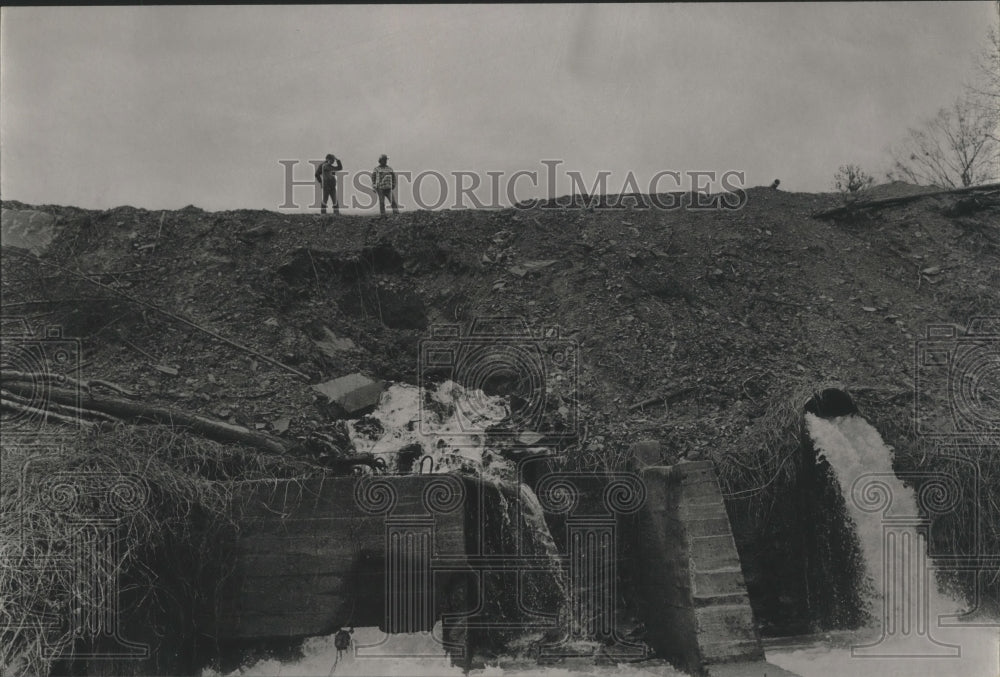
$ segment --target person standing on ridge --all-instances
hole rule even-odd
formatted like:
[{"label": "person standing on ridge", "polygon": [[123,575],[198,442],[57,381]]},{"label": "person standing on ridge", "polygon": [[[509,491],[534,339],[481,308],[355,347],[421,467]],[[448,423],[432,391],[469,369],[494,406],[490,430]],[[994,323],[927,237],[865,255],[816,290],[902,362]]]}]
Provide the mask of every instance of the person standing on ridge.
[{"label": "person standing on ridge", "polygon": [[381,217],[385,217],[385,199],[389,199],[394,215],[398,215],[398,209],[394,193],[397,185],[396,176],[392,168],[387,165],[387,155],[383,154],[379,157],[378,165],[371,174],[372,184],[378,196]]},{"label": "person standing on ridge", "polygon": [[337,184],[336,172],[343,170],[341,161],[332,154],[327,154],[325,162],[316,169],[315,175],[316,179],[322,186],[322,193],[321,214],[326,214],[326,204],[328,196],[331,200],[333,209],[333,213],[339,215],[339,204],[337,196]]}]

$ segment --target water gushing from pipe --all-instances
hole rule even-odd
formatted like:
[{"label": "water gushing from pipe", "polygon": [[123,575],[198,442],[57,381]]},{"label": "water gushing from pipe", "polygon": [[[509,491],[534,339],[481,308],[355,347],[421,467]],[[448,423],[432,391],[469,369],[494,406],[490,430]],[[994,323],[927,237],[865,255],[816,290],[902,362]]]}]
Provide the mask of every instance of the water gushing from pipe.
[{"label": "water gushing from pipe", "polygon": [[936,626],[939,616],[958,612],[964,606],[961,602],[941,592],[936,585],[928,552],[926,520],[921,516],[913,489],[900,480],[892,468],[892,453],[872,426],[856,414],[826,420],[808,412],[805,416],[807,428],[817,450],[831,465],[839,481],[849,514],[855,524],[867,567],[877,596],[876,605],[882,607],[881,622],[884,635],[898,641],[911,641],[915,637],[930,638],[931,626]]}]

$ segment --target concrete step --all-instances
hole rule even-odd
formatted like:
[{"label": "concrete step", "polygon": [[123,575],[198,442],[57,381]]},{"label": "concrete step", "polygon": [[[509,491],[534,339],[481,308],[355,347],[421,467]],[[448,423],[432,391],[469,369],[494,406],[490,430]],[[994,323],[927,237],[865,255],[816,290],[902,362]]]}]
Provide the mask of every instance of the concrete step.
[{"label": "concrete step", "polygon": [[689,520],[722,517],[728,519],[724,503],[720,499],[716,501],[707,500],[692,502],[682,502],[679,511],[680,517],[686,522]]},{"label": "concrete step", "polygon": [[689,476],[694,473],[709,471],[714,472],[714,463],[710,460],[705,460],[701,461],[683,461],[671,467],[678,472],[682,472],[685,476]]},{"label": "concrete step", "polygon": [[689,536],[694,537],[705,536],[724,535],[732,533],[728,518],[723,516],[714,516],[716,517],[696,518],[689,519],[685,523],[685,527]]},{"label": "concrete step", "polygon": [[763,660],[744,661],[714,664],[707,667],[707,677],[800,677],[800,676]]},{"label": "concrete step", "polygon": [[721,567],[717,569],[702,569],[698,570],[698,573],[707,574],[713,574],[730,573],[734,572],[741,571],[740,567],[726,566],[728,567]]},{"label": "concrete step", "polygon": [[738,568],[740,564],[733,537],[728,535],[696,537],[690,539],[692,567],[695,571],[707,571],[725,568]]},{"label": "concrete step", "polygon": [[722,494],[716,481],[707,481],[686,482],[682,485],[681,496],[681,500],[692,500],[696,501],[703,500],[722,500]]},{"label": "concrete step", "polygon": [[692,599],[696,608],[700,608],[710,606],[731,606],[745,604],[749,604],[749,597],[744,593],[739,592],[735,593],[701,594],[694,595]]},{"label": "concrete step", "polygon": [[708,666],[708,677],[801,677],[795,673],[790,672],[773,664],[760,660],[755,661],[723,663]]},{"label": "concrete step", "polygon": [[742,570],[738,567],[726,567],[711,571],[693,571],[693,590],[694,596],[745,593],[745,585]]},{"label": "concrete step", "polygon": [[748,603],[716,605],[695,608],[695,614],[699,644],[729,641],[750,641],[759,642],[753,619],[752,611]]},{"label": "concrete step", "polygon": [[[744,640],[742,641],[728,641],[702,644],[701,648],[705,663],[714,664],[760,660],[764,660],[764,653],[759,642],[755,640]],[[748,673],[736,673],[743,677]],[[766,675],[778,674],[767,672]]]},{"label": "concrete step", "polygon": [[683,482],[696,481],[700,479],[711,478],[714,482],[716,479],[716,474],[714,468],[714,463],[711,461],[699,461],[701,462],[683,463],[672,466],[683,475]]}]

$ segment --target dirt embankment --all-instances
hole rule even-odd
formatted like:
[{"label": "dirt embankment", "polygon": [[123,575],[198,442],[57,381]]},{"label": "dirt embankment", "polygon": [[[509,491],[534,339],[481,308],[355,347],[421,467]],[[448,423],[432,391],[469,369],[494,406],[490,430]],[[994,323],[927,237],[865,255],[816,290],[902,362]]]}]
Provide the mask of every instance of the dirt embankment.
[{"label": "dirt embankment", "polygon": [[[355,216],[331,218],[260,211],[205,212],[193,207],[161,213],[127,207],[103,211],[4,202],[5,223],[10,210],[40,212],[24,221],[52,236],[40,258],[5,248],[2,272],[4,331],[24,320],[38,332],[53,324],[82,343],[81,377],[113,382],[148,404],[177,408],[292,441],[322,433],[334,444],[350,443],[311,385],[357,372],[373,379],[411,383],[457,376],[464,384],[520,399],[524,446],[553,446],[572,468],[621,468],[628,463],[630,443],[651,437],[662,441],[663,462],[710,457],[717,462],[756,614],[776,631],[799,632],[811,622],[830,627],[849,622],[836,607],[825,616],[808,602],[809,563],[801,557],[802,524],[795,485],[802,409],[810,395],[829,385],[844,388],[897,453],[897,466],[926,470],[927,457],[913,433],[914,395],[929,381],[915,368],[914,349],[930,323],[966,325],[972,316],[1000,314],[1000,207],[995,194],[926,196],[825,219],[814,216],[842,204],[840,196],[790,193],[752,188],[742,209],[679,210],[594,208],[406,213],[386,220]],[[978,465],[988,498],[941,519],[935,537],[948,552],[961,547],[986,505],[1000,505],[1000,467]],[[443,340],[468,349],[428,366],[427,339]],[[473,325],[493,336],[481,349],[464,334]],[[460,335],[441,334],[443,325],[460,325]],[[916,193],[895,187],[884,198]],[[917,411],[932,401],[920,393]],[[1000,545],[995,527],[985,537]]]},{"label": "dirt embankment", "polygon": [[[738,454],[773,396],[829,382],[904,392],[913,388],[913,345],[928,323],[958,322],[1000,307],[996,202],[962,214],[955,199],[935,197],[835,221],[811,218],[814,212],[838,205],[838,196],[750,189],[746,206],[740,210],[556,209],[414,213],[383,221],[350,215],[332,220],[262,211],[204,212],[193,207],[166,213],[123,207],[101,212],[49,206],[33,208],[59,217],[58,233],[42,258],[105,284],[102,288],[54,267],[7,254],[3,269],[3,314],[29,317],[33,324],[57,323],[83,340],[85,373],[127,386],[151,401],[174,405],[267,431],[287,417],[291,428],[321,421],[309,384],[292,373],[134,301],[141,298],[303,373],[314,382],[359,371],[375,378],[412,382],[418,379],[419,342],[443,322],[467,325],[477,317],[522,317],[530,328],[557,327],[547,338],[575,348],[579,370],[550,392],[549,409],[568,406],[579,414],[576,451],[613,457],[637,438],[659,437],[670,457]],[[553,422],[543,416],[532,423],[541,429]],[[28,208],[6,201],[4,209]]]}]

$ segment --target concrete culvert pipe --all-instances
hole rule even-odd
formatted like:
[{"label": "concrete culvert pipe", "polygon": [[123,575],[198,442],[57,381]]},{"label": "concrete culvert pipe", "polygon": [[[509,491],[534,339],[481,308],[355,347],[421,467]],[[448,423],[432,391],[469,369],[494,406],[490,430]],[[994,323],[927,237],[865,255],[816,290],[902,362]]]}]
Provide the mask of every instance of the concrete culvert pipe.
[{"label": "concrete culvert pipe", "polygon": [[834,418],[858,413],[858,410],[851,397],[845,391],[835,388],[826,388],[809,399],[803,407],[805,413],[811,413],[822,418]]}]

